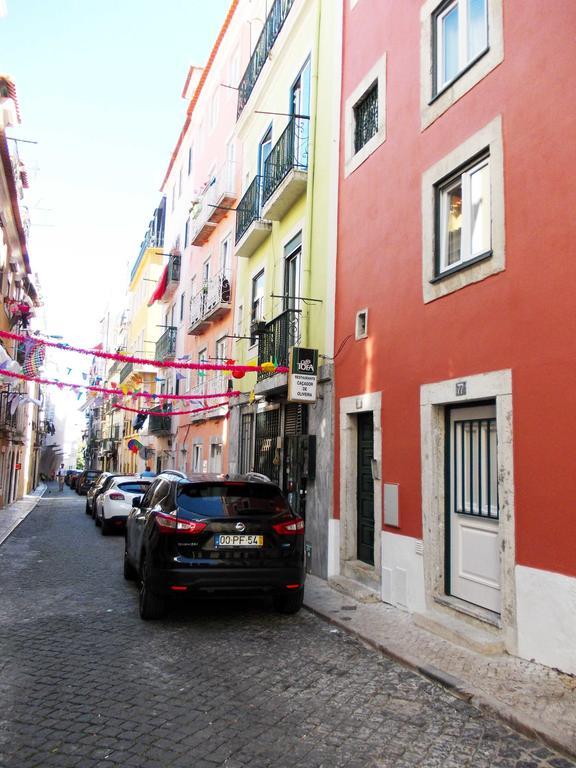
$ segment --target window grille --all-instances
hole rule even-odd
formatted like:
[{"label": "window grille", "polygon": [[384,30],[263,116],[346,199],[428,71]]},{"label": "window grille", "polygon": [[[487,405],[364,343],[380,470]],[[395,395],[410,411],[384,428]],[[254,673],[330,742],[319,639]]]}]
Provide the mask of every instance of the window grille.
[{"label": "window grille", "polygon": [[497,520],[499,515],[497,472],[497,431],[495,418],[455,421],[453,427],[453,485],[454,509],[456,513]]},{"label": "window grille", "polygon": [[358,152],[378,131],[378,82],[376,81],[357,103],[354,108],[355,131],[354,138],[354,144],[355,152]]}]

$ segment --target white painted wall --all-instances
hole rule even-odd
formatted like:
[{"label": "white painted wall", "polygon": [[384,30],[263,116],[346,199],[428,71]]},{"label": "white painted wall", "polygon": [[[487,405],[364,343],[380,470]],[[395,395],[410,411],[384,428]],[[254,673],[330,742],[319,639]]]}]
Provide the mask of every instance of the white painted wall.
[{"label": "white painted wall", "polygon": [[424,612],[426,607],[424,584],[423,556],[417,552],[417,548],[421,549],[422,542],[414,538],[392,533],[383,532],[381,537],[382,585],[382,601],[412,612]]},{"label": "white painted wall", "polygon": [[517,565],[516,574],[518,636],[518,651],[520,656],[563,671],[570,674],[576,674],[576,579],[562,575]]}]

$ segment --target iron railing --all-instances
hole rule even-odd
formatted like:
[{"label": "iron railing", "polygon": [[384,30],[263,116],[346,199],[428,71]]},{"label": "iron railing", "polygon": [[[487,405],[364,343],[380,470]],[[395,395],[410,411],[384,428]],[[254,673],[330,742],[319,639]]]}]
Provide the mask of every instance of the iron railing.
[{"label": "iron railing", "polygon": [[293,116],[264,163],[264,174],[262,190],[262,197],[263,203],[269,198],[292,169],[306,171],[308,167],[309,118],[302,116]]},{"label": "iron railing", "polygon": [[238,243],[254,221],[260,219],[262,196],[262,177],[256,176],[247,189],[239,203],[236,210],[237,214],[236,219],[236,243]]},{"label": "iron railing", "polygon": [[230,270],[223,270],[211,278],[207,282],[198,293],[193,296],[190,303],[190,326],[194,325],[202,319],[211,315],[217,307],[224,305],[231,305],[231,275]]},{"label": "iron railing", "polygon": [[[300,344],[300,316],[301,310],[289,309],[284,311],[266,325],[262,332],[258,333],[258,365],[272,360],[277,366],[288,366],[290,347]],[[274,374],[258,373],[258,381],[269,377]]]},{"label": "iron railing", "polygon": [[[148,434],[171,434],[171,416],[157,415],[149,414]],[[162,410],[169,410],[169,407],[163,407]]]},{"label": "iron railing", "polygon": [[375,83],[371,88],[354,108],[354,120],[355,124],[354,143],[354,148],[357,153],[378,131],[378,83]]},{"label": "iron railing", "polygon": [[180,280],[181,257],[180,253],[171,253],[169,257],[168,268],[168,277],[167,275],[168,282],[179,282]]},{"label": "iron railing", "polygon": [[13,391],[9,390],[7,391],[0,392],[0,430],[4,429],[15,430],[18,428],[18,415],[16,411],[12,412],[13,399],[18,397],[18,394]]},{"label": "iron railing", "polygon": [[119,374],[119,382],[120,384],[124,382],[132,372],[134,368],[134,363],[130,362],[124,365]]},{"label": "iron railing", "polygon": [[293,4],[294,0],[274,0],[247,67],[239,85],[237,116],[239,118],[249,98],[267,59],[270,51],[284,23]]},{"label": "iron railing", "polygon": [[155,346],[155,359],[160,360],[168,360],[174,358],[176,350],[176,339],[177,327],[169,326],[157,342]]}]

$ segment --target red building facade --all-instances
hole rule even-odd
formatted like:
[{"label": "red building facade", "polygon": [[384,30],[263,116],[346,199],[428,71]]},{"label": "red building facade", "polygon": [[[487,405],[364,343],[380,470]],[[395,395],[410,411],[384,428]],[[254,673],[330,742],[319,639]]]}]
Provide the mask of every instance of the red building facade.
[{"label": "red building facade", "polygon": [[[572,256],[576,222],[570,212],[576,200],[576,107],[564,89],[576,70],[576,8],[571,0],[504,4],[503,0],[394,0],[344,0],[343,84],[335,348],[346,341],[335,361],[336,395],[335,516],[330,529],[331,576],[353,578],[378,591],[383,600],[420,615],[425,623],[465,635],[473,628],[493,647],[575,673],[576,528],[570,504],[576,489],[572,458],[576,419],[574,406],[576,333],[573,308],[576,262]],[[559,204],[569,213],[559,219]]]}]

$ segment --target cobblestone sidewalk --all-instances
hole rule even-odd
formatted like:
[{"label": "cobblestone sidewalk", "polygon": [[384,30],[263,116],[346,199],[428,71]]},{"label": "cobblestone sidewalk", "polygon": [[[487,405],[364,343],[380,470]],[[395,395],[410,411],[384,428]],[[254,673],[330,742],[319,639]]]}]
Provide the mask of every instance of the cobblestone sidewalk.
[{"label": "cobblestone sidewalk", "polygon": [[315,613],[397,660],[444,684],[464,699],[501,717],[516,728],[572,755],[576,755],[576,678],[538,664],[504,654],[487,656],[458,646],[416,626],[410,614],[383,603],[362,603],[332,588],[324,580],[308,575],[306,583],[305,606]]}]

